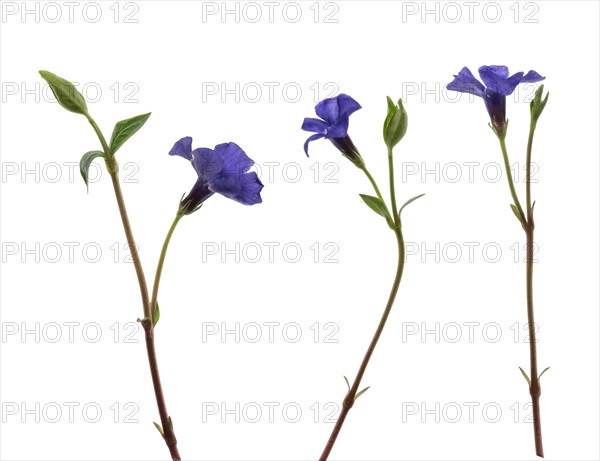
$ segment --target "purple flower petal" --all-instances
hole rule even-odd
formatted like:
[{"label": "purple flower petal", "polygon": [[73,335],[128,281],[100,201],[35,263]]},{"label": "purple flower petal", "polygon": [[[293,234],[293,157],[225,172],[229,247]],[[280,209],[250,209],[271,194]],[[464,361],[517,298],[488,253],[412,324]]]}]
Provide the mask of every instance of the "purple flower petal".
[{"label": "purple flower petal", "polygon": [[263,186],[255,172],[251,172],[243,175],[220,175],[209,183],[209,187],[211,191],[219,193],[224,196],[243,204],[248,205],[256,204],[261,202],[260,192]]},{"label": "purple flower petal", "polygon": [[533,83],[544,80],[544,79],[546,79],[535,71],[531,70],[521,79],[521,83]]},{"label": "purple flower petal", "polygon": [[360,104],[346,94],[341,94],[333,98],[328,98],[318,103],[315,108],[317,115],[324,120],[330,125],[334,124],[340,117],[348,116],[361,108]]},{"label": "purple flower petal", "polygon": [[358,102],[348,95],[344,94],[340,94],[337,98],[338,102],[340,116],[349,116],[353,113],[362,108]]},{"label": "purple flower petal", "polygon": [[447,89],[460,92],[465,93],[471,94],[476,96],[483,97],[484,93],[484,87],[481,82],[478,81],[467,67],[463,67],[459,73],[460,74],[453,76],[455,77],[453,81],[447,85]]},{"label": "purple flower petal", "polygon": [[492,65],[488,66],[485,66],[495,74],[498,78],[505,79],[509,77],[509,70],[507,66],[503,66]]},{"label": "purple flower petal", "polygon": [[305,118],[302,125],[301,129],[305,131],[318,133],[325,134],[328,128],[328,124],[322,120],[314,118]]},{"label": "purple flower petal", "polygon": [[176,155],[184,158],[188,160],[192,160],[192,148],[191,150],[192,142],[192,138],[188,136],[181,139],[175,143],[173,147],[169,153],[169,155]]},{"label": "purple flower petal", "polygon": [[192,153],[192,164],[199,177],[202,177],[207,182],[216,177],[222,171],[223,165],[221,158],[214,150],[207,148],[197,148]]},{"label": "purple flower petal", "polygon": [[325,135],[326,139],[337,138],[342,138],[347,136],[347,134],[349,123],[349,116],[343,116],[335,123],[330,127]]},{"label": "purple flower petal", "polygon": [[260,180],[255,172],[251,172],[244,175],[241,182],[242,188],[240,196],[238,201],[246,205],[252,205],[262,203],[262,199],[260,193],[264,186]]},{"label": "purple flower petal", "polygon": [[505,77],[496,72],[495,68],[500,66],[482,66],[479,70],[480,75],[488,90],[498,93],[505,96],[510,95],[521,81],[523,77],[523,72],[516,73],[508,78]]},{"label": "purple flower petal", "polygon": [[215,147],[215,151],[222,161],[222,171],[227,174],[235,174],[240,175],[247,172],[254,163],[253,159],[250,159],[240,146],[232,142],[220,144]]},{"label": "purple flower petal", "polygon": [[315,140],[320,139],[325,137],[325,135],[323,134],[317,134],[310,136],[306,141],[304,145],[304,150],[307,156],[308,156],[308,147],[309,143]]}]

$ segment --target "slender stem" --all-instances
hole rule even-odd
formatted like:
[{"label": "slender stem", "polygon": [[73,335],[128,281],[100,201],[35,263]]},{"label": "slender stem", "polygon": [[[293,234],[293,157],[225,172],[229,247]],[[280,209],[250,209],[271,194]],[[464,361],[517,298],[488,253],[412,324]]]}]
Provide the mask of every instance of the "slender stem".
[{"label": "slender stem", "polygon": [[397,270],[388,301],[378,326],[367,351],[363,359],[352,386],[344,398],[341,411],[335,426],[320,458],[320,461],[326,461],[334,445],[349,412],[353,405],[364,374],[387,321],[396,297],[402,277],[405,257],[405,251],[404,242],[401,229],[397,227],[394,231],[397,237],[398,251],[398,257]]},{"label": "slender stem", "polygon": [[536,454],[540,457],[544,457],[541,425],[540,404],[541,389],[540,385],[537,362],[537,344],[533,300],[533,263],[534,241],[534,231],[533,226],[528,226],[526,233],[527,238],[526,251],[526,261],[527,269],[526,274],[527,296],[527,307],[529,338],[530,352],[530,378],[531,382],[530,389],[530,393],[532,400],[534,424],[534,435]]},{"label": "slender stem", "polygon": [[505,141],[505,137],[498,135],[498,138],[500,142],[506,172],[508,180],[509,188],[515,205],[521,217],[521,221],[524,225],[526,221],[526,216],[523,211],[515,189],[512,175],[506,146]]},{"label": "slender stem", "polygon": [[528,220],[532,218],[531,184],[531,162],[533,141],[536,125],[532,121],[530,128],[527,147],[526,162],[526,207],[528,215],[527,216]]},{"label": "slender stem", "polygon": [[151,318],[154,324],[154,319],[155,313],[157,306],[157,300],[161,276],[164,263],[168,247],[172,236],[177,225],[181,219],[185,215],[179,212],[178,212],[170,228],[164,241],[156,271],[153,288],[152,294],[151,305]]},{"label": "slender stem", "polygon": [[385,204],[385,202],[382,195],[376,182],[364,164],[360,167],[365,174],[371,183],[375,191],[378,198]]},{"label": "slender stem", "polygon": [[393,215],[393,219],[396,227],[399,227],[399,219],[396,201],[395,186],[394,172],[393,157],[393,149],[390,147],[388,147],[388,156],[389,174],[390,192],[392,209]]},{"label": "slender stem", "polygon": [[533,139],[536,126],[532,120],[528,142],[526,160],[526,200],[527,212],[526,243],[526,276],[527,298],[527,306],[530,352],[530,393],[532,400],[534,427],[534,437],[536,453],[539,457],[544,457],[541,422],[540,403],[541,389],[540,385],[537,361],[537,345],[533,299],[533,275],[534,253],[534,231],[535,227],[531,199],[531,163]]},{"label": "slender stem", "polygon": [[134,239],[120,184],[118,173],[118,164],[114,158],[103,134],[92,117],[86,114],[87,118],[97,135],[104,150],[107,168],[110,174],[120,214],[139,284],[143,306],[144,318],[141,322],[145,330],[145,336],[147,352],[154,389],[163,430],[163,437],[169,449],[173,461],[181,460],[177,447],[177,441],[172,426],[171,419],[168,415],[160,378],[155,348],[154,335],[151,312],[151,308],[146,281],[137,246]]},{"label": "slender stem", "polygon": [[137,277],[142,299],[144,316],[146,318],[150,318],[150,308],[147,284],[143,270],[137,246],[134,239],[120,184],[118,173],[118,167],[114,159],[112,163],[109,167],[109,170],[123,225]]}]

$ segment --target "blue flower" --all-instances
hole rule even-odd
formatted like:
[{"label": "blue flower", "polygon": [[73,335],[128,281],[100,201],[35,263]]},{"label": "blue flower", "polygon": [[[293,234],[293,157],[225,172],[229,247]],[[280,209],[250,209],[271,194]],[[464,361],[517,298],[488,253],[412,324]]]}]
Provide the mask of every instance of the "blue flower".
[{"label": "blue flower", "polygon": [[454,80],[446,86],[448,89],[464,93],[472,94],[483,98],[492,122],[493,126],[497,129],[503,130],[506,123],[506,96],[512,94],[518,84],[523,83],[532,83],[541,81],[546,79],[531,69],[527,74],[519,72],[509,77],[508,67],[491,65],[479,67],[479,74],[486,87],[476,79],[467,67],[463,67],[459,74],[454,76]]},{"label": "blue flower", "polygon": [[232,142],[217,145],[214,150],[207,148],[198,148],[192,151],[192,137],[184,137],[175,143],[169,154],[179,156],[191,161],[192,165],[198,174],[198,179],[191,190],[180,203],[180,211],[188,215],[196,210],[204,201],[215,193],[218,193],[245,205],[252,205],[263,202],[260,195],[263,186],[256,173],[248,171],[254,163],[238,145]]},{"label": "blue flower", "polygon": [[312,118],[305,118],[301,129],[310,132],[316,133],[308,138],[304,145],[304,150],[308,157],[308,144],[315,140],[323,138],[328,139],[348,158],[359,167],[364,164],[359,152],[348,135],[349,117],[350,115],[361,108],[360,104],[351,97],[345,94],[341,94],[336,97],[325,99],[316,105],[315,110],[320,119]]}]

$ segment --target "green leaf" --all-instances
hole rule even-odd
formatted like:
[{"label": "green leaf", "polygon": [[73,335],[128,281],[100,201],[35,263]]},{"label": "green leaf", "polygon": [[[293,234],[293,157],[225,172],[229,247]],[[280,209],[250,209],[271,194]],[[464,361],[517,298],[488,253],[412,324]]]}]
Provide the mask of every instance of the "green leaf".
[{"label": "green leaf", "polygon": [[164,437],[164,432],[162,428],[158,423],[154,422],[153,423],[154,425],[163,437]]},{"label": "green leaf", "polygon": [[119,148],[143,126],[148,119],[151,113],[147,113],[124,120],[120,121],[115,125],[111,138],[110,147],[113,156]]},{"label": "green leaf", "polygon": [[403,204],[398,213],[399,215],[400,216],[404,208],[411,203],[420,198],[424,196],[426,194],[420,194],[410,199]]},{"label": "green leaf", "polygon": [[83,179],[89,192],[88,176],[88,172],[90,167],[93,160],[100,157],[104,157],[104,153],[100,151],[89,151],[83,155],[80,161],[80,172]]},{"label": "green leaf", "polygon": [[168,419],[169,425],[172,433],[174,431],[173,426],[173,422],[171,416],[169,416]]},{"label": "green leaf", "polygon": [[529,386],[531,386],[531,381],[526,372],[520,367],[519,368],[522,374],[526,380]]},{"label": "green leaf", "polygon": [[355,401],[371,387],[369,386],[368,386],[356,394],[355,398],[354,396],[354,401]]},{"label": "green leaf", "polygon": [[72,112],[84,115],[89,114],[85,100],[80,92],[75,87],[72,83],[50,72],[44,70],[40,70],[39,73],[49,85],[55,97],[60,105],[64,108]]},{"label": "green leaf", "polygon": [[346,376],[344,376],[344,378],[346,382],[348,389],[349,391],[350,389],[350,385],[348,380]]},{"label": "green leaf", "polygon": [[544,369],[540,374],[538,378],[538,380],[540,380],[542,376],[546,371],[550,369],[550,367],[548,367]]},{"label": "green leaf", "polygon": [[157,324],[160,317],[160,311],[158,302],[157,301],[156,306],[153,316],[153,325],[155,326]]},{"label": "green leaf", "polygon": [[392,219],[386,206],[383,201],[376,197],[364,194],[359,194],[361,198],[367,206],[381,216],[385,218],[389,226],[393,228],[394,224]]},{"label": "green leaf", "polygon": [[520,222],[522,223],[522,219],[517,208],[514,204],[510,204],[511,209],[519,221]]}]

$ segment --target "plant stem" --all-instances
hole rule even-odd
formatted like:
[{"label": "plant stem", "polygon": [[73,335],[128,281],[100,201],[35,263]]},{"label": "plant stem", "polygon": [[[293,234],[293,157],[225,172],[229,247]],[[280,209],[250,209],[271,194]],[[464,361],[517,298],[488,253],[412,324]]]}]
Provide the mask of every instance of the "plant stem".
[{"label": "plant stem", "polygon": [[527,216],[528,220],[532,219],[532,212],[531,189],[531,162],[533,141],[536,125],[533,121],[530,126],[530,130],[528,139],[526,159],[526,206],[528,215]]},{"label": "plant stem", "polygon": [[389,177],[391,203],[393,215],[393,219],[396,227],[399,227],[399,219],[396,201],[395,186],[394,172],[393,157],[393,149],[390,147],[388,147],[388,155]]},{"label": "plant stem", "polygon": [[540,405],[541,388],[539,378],[537,362],[537,345],[533,299],[533,274],[534,252],[534,231],[535,227],[533,215],[533,210],[531,202],[531,162],[533,139],[536,126],[533,122],[531,123],[527,148],[526,165],[526,200],[527,212],[526,243],[526,276],[527,298],[527,306],[530,352],[530,393],[532,400],[534,427],[534,435],[536,455],[544,458],[541,422]]},{"label": "plant stem", "polygon": [[505,142],[505,136],[501,135],[497,135],[500,142],[506,172],[510,191],[513,199],[514,204],[518,211],[521,218],[521,222],[524,226],[526,221],[526,216],[524,213],[519,200],[517,194],[515,190],[514,183],[511,171],[510,166],[507,150]]},{"label": "plant stem", "polygon": [[381,202],[385,204],[385,202],[382,195],[376,182],[366,167],[363,162],[363,164],[361,168],[369,180],[373,187],[375,191],[377,196],[381,201]]},{"label": "plant stem", "polygon": [[87,118],[97,135],[104,150],[106,166],[110,174],[123,226],[131,254],[139,284],[143,306],[144,318],[141,322],[144,328],[147,352],[154,389],[163,430],[163,437],[169,449],[173,461],[181,460],[177,447],[177,442],[167,410],[161,383],[154,342],[154,331],[152,322],[151,309],[147,285],[137,246],[134,239],[119,180],[118,171],[118,165],[100,129],[92,117],[86,114]]},{"label": "plant stem", "polygon": [[527,307],[529,338],[530,352],[530,378],[531,382],[530,389],[530,393],[532,400],[534,427],[534,435],[536,455],[543,458],[544,456],[541,423],[540,404],[541,388],[539,378],[537,363],[537,346],[533,300],[533,261],[534,239],[534,230],[532,224],[526,231],[527,240],[526,249],[526,261],[527,269],[526,274],[527,296]]},{"label": "plant stem", "polygon": [[157,307],[157,300],[161,276],[164,263],[168,247],[172,236],[177,225],[181,219],[185,215],[179,212],[178,212],[170,228],[164,241],[156,271],[153,288],[152,294],[151,305],[151,318],[154,324],[155,311]]},{"label": "plant stem", "polygon": [[343,401],[342,408],[339,417],[321,456],[319,461],[326,461],[334,445],[349,412],[353,405],[362,379],[373,353],[382,333],[394,303],[400,284],[403,272],[405,257],[405,251],[404,242],[401,229],[397,227],[394,231],[397,237],[398,251],[398,260],[396,273],[388,301],[379,324],[366,353],[363,359],[352,386]]}]

